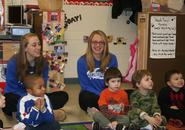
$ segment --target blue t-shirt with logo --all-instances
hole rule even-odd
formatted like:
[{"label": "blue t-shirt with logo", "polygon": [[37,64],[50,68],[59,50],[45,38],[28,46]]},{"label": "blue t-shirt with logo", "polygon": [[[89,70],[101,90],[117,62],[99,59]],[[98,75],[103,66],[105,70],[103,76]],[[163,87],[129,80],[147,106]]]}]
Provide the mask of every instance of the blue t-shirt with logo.
[{"label": "blue t-shirt with logo", "polygon": [[[88,69],[88,67],[87,63],[86,58],[85,56],[81,56],[78,60],[77,64],[78,78],[80,83],[81,89],[81,91],[87,91],[97,94],[95,95],[99,95],[101,92],[105,87],[104,78],[104,74],[100,69],[100,67],[101,61],[99,61],[95,59],[94,58],[95,62],[95,67],[93,71],[91,73]],[[107,67],[107,68],[112,67],[118,67],[118,64],[116,56],[112,54],[109,55],[111,55],[111,59]]]}]

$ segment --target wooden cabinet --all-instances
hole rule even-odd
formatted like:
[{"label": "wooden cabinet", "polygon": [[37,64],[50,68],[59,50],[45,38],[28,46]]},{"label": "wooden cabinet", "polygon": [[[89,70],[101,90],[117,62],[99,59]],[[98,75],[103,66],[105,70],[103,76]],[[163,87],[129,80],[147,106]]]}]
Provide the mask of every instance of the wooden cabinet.
[{"label": "wooden cabinet", "polygon": [[18,52],[20,41],[5,40],[0,40],[1,52],[1,58],[3,62],[7,62],[14,54]]},{"label": "wooden cabinet", "polygon": [[41,36],[42,29],[43,17],[43,12],[38,11],[32,12],[31,11],[27,13],[27,16],[28,24],[32,25],[33,32],[34,32],[38,35],[40,40],[42,39]]},{"label": "wooden cabinet", "polygon": [[[165,87],[164,78],[165,72],[172,69],[176,69],[180,70],[185,76],[185,43],[184,45],[185,38],[184,33],[185,35],[185,29],[183,25],[185,22],[185,14],[181,13],[177,14],[173,13],[140,13],[138,19],[138,32],[139,42],[138,46],[137,65],[137,69],[148,69],[152,74],[152,78],[154,82],[154,89],[157,93],[160,91],[161,87]],[[157,40],[161,42],[156,42],[154,43],[156,44],[160,44],[164,46],[162,46],[157,51],[163,53],[158,53],[159,56],[157,58],[153,58],[150,51],[152,51],[151,46],[153,46],[154,42],[153,38],[154,38],[153,34],[151,32],[151,28],[157,25],[162,31],[160,32],[154,32],[160,37],[155,39],[157,41]],[[160,19],[158,24],[151,21],[151,17],[153,17],[154,16],[159,16]],[[172,57],[164,57],[160,56],[160,54],[169,55],[169,51],[174,51],[174,54],[172,54]],[[174,22],[176,23],[171,25],[167,22],[165,22],[165,19],[172,20],[176,21]],[[175,48],[171,47],[170,44],[174,44]],[[165,48],[164,44],[167,44],[166,48]],[[168,31],[164,30],[168,28]],[[176,31],[171,31],[174,29]],[[159,17],[155,17],[153,18],[157,18]],[[166,37],[162,36],[166,35]]]},{"label": "wooden cabinet", "polygon": [[5,76],[6,72],[6,68],[8,60],[16,53],[17,53],[19,48],[20,42],[20,41],[4,40],[0,40],[0,89],[4,90],[4,88],[6,84]]}]

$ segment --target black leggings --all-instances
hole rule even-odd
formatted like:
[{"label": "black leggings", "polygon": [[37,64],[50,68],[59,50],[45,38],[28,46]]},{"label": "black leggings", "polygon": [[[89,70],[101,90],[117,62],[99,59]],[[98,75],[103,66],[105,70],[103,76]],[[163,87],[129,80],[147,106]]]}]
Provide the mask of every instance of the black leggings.
[{"label": "black leggings", "polygon": [[98,102],[99,96],[91,92],[87,91],[81,91],[79,95],[79,104],[81,109],[85,111],[87,111],[87,108],[90,107],[94,107],[98,109],[99,109],[98,104]]},{"label": "black leggings", "polygon": [[[59,91],[57,92],[49,93],[47,94],[50,100],[52,106],[54,110],[61,108],[65,105],[68,100],[68,98],[69,98],[67,93],[63,91]],[[10,116],[12,116],[12,112],[16,112],[17,110],[17,104],[20,97],[21,96],[11,93],[8,93],[4,94],[6,102],[6,106],[3,108],[2,109],[4,113]]]},{"label": "black leggings", "polygon": [[3,122],[0,118],[0,128],[3,128]]}]

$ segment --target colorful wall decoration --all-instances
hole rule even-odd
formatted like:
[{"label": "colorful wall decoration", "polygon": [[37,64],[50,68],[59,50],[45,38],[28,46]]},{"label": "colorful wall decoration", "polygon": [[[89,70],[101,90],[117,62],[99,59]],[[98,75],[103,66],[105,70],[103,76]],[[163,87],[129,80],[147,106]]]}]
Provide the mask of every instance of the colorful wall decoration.
[{"label": "colorful wall decoration", "polygon": [[64,4],[73,5],[83,5],[98,6],[112,6],[112,0],[64,0]]}]

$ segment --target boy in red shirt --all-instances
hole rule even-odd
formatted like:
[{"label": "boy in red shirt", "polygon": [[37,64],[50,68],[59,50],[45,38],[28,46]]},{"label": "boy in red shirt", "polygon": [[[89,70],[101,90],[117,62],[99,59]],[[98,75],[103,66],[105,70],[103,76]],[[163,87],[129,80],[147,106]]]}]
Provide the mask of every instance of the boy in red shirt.
[{"label": "boy in red shirt", "polygon": [[121,89],[120,88],[122,80],[122,75],[118,68],[110,68],[105,72],[104,77],[105,83],[108,87],[101,92],[100,97],[98,101],[99,108],[100,110],[95,109],[97,108],[90,108],[89,107],[88,112],[92,117],[96,123],[93,126],[93,130],[98,130],[100,129],[98,125],[99,124],[101,128],[106,128],[120,130],[124,130],[129,124],[129,119],[126,115],[128,110],[129,101],[128,100],[128,95],[125,90]]}]

